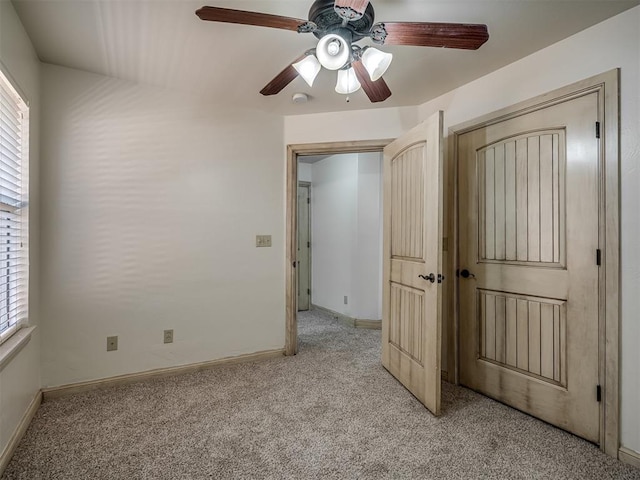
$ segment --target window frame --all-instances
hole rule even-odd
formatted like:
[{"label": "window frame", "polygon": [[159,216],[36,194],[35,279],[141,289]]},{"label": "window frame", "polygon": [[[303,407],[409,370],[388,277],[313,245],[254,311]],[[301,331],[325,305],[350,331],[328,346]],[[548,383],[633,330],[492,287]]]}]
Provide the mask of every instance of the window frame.
[{"label": "window frame", "polygon": [[[21,116],[19,123],[20,133],[14,137],[8,135],[8,128],[0,129],[0,136],[13,139],[15,144],[19,144],[18,161],[19,177],[18,182],[20,190],[16,198],[11,198],[9,203],[0,198],[0,213],[7,213],[17,216],[20,232],[18,237],[20,245],[13,265],[8,265],[10,269],[15,269],[16,281],[16,299],[8,303],[8,305],[15,305],[15,313],[8,316],[9,325],[4,331],[0,332],[0,346],[8,340],[22,328],[28,326],[29,310],[29,214],[29,171],[30,105],[28,99],[18,87],[2,64],[0,62],[0,94],[11,99],[6,102],[14,101]],[[2,170],[3,161],[0,155],[0,170]],[[6,113],[15,114],[15,110]]]}]

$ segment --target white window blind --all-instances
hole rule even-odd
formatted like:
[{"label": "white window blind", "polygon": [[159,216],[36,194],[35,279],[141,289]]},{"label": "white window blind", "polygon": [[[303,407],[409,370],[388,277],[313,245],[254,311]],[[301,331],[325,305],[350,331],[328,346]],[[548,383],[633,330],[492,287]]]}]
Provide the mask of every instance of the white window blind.
[{"label": "white window blind", "polygon": [[0,344],[27,322],[28,310],[28,272],[29,268],[28,245],[28,139],[29,112],[28,106],[4,75],[0,70]]}]

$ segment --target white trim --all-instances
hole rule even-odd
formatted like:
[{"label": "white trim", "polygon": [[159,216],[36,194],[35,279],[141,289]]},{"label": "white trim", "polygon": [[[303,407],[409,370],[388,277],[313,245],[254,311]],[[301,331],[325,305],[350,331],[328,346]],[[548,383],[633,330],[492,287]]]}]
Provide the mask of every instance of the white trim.
[{"label": "white trim", "polygon": [[243,363],[264,360],[283,356],[283,349],[274,349],[218,359],[173,367],[162,368],[141,372],[70,384],[60,386],[43,388],[42,391],[45,401],[55,398],[94,390],[108,387],[117,386],[148,380],[154,378],[159,378],[194,372],[209,369],[216,366]]},{"label": "white trim", "polygon": [[36,327],[32,325],[31,327],[21,328],[3,343],[0,346],[0,371],[19,353],[30,340],[32,334]]},{"label": "white trim", "polygon": [[8,68],[5,67],[4,63],[0,59],[0,72],[4,75],[11,86],[17,93],[21,98],[21,100],[25,103],[27,107],[30,107],[30,103],[29,98],[14,79],[9,72]]},{"label": "white trim", "polygon": [[3,452],[0,455],[0,476],[2,476],[14,453],[42,402],[42,392],[38,391],[35,395],[17,427],[13,433]]}]

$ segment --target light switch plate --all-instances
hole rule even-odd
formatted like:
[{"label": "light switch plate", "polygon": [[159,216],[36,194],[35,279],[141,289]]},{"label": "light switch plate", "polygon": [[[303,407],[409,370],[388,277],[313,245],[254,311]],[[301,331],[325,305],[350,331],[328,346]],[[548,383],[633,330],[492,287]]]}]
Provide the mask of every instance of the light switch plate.
[{"label": "light switch plate", "polygon": [[272,239],[271,235],[256,235],[256,247],[271,247],[272,245]]}]

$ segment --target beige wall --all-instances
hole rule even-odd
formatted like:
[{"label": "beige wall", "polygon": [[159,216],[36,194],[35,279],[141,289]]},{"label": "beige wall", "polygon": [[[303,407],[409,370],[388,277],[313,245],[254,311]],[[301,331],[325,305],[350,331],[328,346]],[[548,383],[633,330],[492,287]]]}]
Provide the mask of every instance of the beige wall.
[{"label": "beige wall", "polygon": [[397,108],[380,108],[347,112],[342,112],[289,116],[284,117],[284,137],[285,145],[292,144],[297,144],[362,140],[373,140],[395,138],[418,123],[418,111],[416,107],[409,106]]},{"label": "beige wall", "polygon": [[[40,63],[30,42],[10,2],[0,0],[0,68],[12,81],[14,85],[30,104],[30,266],[30,324],[38,325],[38,273],[39,231],[38,227],[39,129],[39,96],[40,80],[39,75]],[[4,450],[40,386],[40,370],[39,331],[37,328],[30,341],[22,351],[0,370],[0,454]]]},{"label": "beige wall", "polygon": [[[284,156],[282,118],[255,111],[223,110],[174,92],[45,64],[43,68],[42,169],[42,305],[47,317],[43,323],[43,386],[52,386],[278,348],[284,346]],[[272,234],[273,248],[255,248],[255,234]],[[106,336],[119,335],[119,351],[106,353]],[[163,345],[163,329],[174,329],[174,344]]]},{"label": "beige wall", "polygon": [[[449,126],[616,67],[622,67],[622,409],[622,444],[640,451],[640,352],[639,294],[640,257],[635,246],[640,235],[639,57],[640,6],[421,106],[287,117],[283,118],[253,111],[223,111],[176,93],[49,65],[42,68],[42,136],[39,131],[39,63],[10,2],[0,1],[0,61],[31,102],[32,256],[31,318],[37,325],[39,310],[47,314],[29,345],[0,372],[0,450],[3,448],[40,384],[40,364],[43,368],[43,387],[281,347],[284,343],[284,169],[285,144],[390,138],[399,136],[437,109],[443,109]],[[255,249],[255,234],[273,234],[272,249]],[[110,353],[105,351],[106,335],[120,336],[120,350]],[[162,329],[175,329],[175,344],[162,345]],[[38,138],[43,152],[42,186],[38,187]],[[38,235],[38,206],[42,207],[42,229]],[[38,337],[46,338],[40,359]],[[38,286],[43,286],[40,310]],[[42,242],[40,269],[38,239]]]}]

